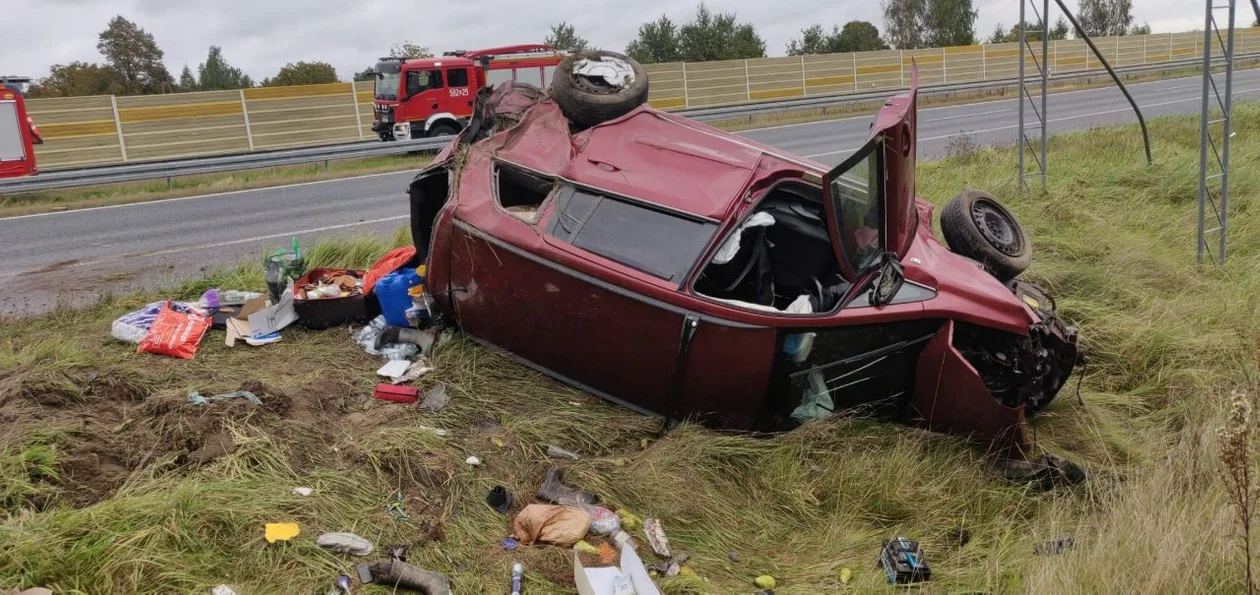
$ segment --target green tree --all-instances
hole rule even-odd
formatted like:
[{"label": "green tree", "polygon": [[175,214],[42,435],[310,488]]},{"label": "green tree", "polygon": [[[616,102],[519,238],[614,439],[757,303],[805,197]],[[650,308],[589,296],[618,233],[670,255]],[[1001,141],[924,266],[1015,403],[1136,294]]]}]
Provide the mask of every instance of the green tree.
[{"label": "green tree", "polygon": [[108,23],[107,27],[99,36],[97,48],[104,57],[108,66],[118,73],[122,83],[124,93],[161,93],[173,90],[174,81],[162,62],[164,54],[157,44],[153,36],[134,23],[120,16],[116,16]]},{"label": "green tree", "polygon": [[[1018,24],[1012,26],[1008,32],[1002,25],[998,24],[994,32],[988,40],[988,43],[1018,43],[1020,36],[1020,25]],[[1049,40],[1062,40],[1067,38],[1069,25],[1061,16],[1049,32]],[[1029,24],[1027,39],[1031,41],[1040,41],[1042,32],[1045,28],[1040,24]]]},{"label": "green tree", "polygon": [[1077,14],[1079,23],[1084,31],[1091,36],[1115,36],[1127,34],[1133,21],[1132,10],[1132,0],[1080,0]]},{"label": "green tree", "polygon": [[865,21],[849,21],[842,29],[833,25],[832,33],[827,35],[821,25],[816,24],[802,30],[802,38],[790,40],[786,52],[791,55],[839,53],[880,50],[888,49],[888,45],[882,38],[874,25]]},{"label": "green tree", "polygon": [[189,92],[198,90],[198,82],[188,65],[184,65],[178,84],[178,87],[181,92]]},{"label": "green tree", "polygon": [[49,76],[40,80],[37,89],[33,88],[30,97],[65,97],[118,94],[123,91],[124,85],[118,73],[109,67],[93,63],[73,62],[66,65],[52,65]]},{"label": "green tree", "polygon": [[574,52],[579,52],[589,48],[589,43],[587,39],[577,35],[574,26],[564,21],[550,26],[550,34],[545,38],[545,43],[559,50]]},{"label": "green tree", "polygon": [[281,68],[275,77],[267,78],[262,81],[262,86],[278,86],[301,85],[335,83],[338,79],[334,67],[327,63],[321,62],[302,62],[290,63]]},{"label": "green tree", "polygon": [[433,54],[428,47],[415,44],[409,41],[398,43],[392,45],[388,56],[409,59],[431,58]]},{"label": "green tree", "polygon": [[696,62],[703,61],[756,58],[765,57],[765,44],[750,23],[738,23],[734,13],[722,13],[714,14],[702,2],[697,9],[695,20],[682,26],[679,30],[679,46],[683,60]]},{"label": "green tree", "polygon": [[645,23],[640,26],[637,38],[629,43],[626,48],[626,54],[643,64],[653,63],[674,62],[682,60],[679,32],[675,24],[663,14],[657,21]]},{"label": "green tree", "polygon": [[206,62],[202,63],[198,68],[199,78],[198,88],[203,91],[216,90],[229,90],[253,87],[253,80],[241,70],[228,64],[223,57],[221,48],[217,46],[210,46]]},{"label": "green tree", "polygon": [[884,15],[885,31],[888,41],[895,47],[902,49],[971,45],[976,43],[977,39],[974,26],[979,13],[973,6],[973,0],[885,0],[881,5]]},{"label": "green tree", "polygon": [[369,66],[369,67],[362,71],[355,73],[353,80],[357,82],[364,81],[375,81],[376,76],[374,67]]},{"label": "green tree", "polygon": [[1128,34],[1131,35],[1150,35],[1152,31],[1149,23],[1145,23],[1142,25],[1134,25],[1129,29]]}]

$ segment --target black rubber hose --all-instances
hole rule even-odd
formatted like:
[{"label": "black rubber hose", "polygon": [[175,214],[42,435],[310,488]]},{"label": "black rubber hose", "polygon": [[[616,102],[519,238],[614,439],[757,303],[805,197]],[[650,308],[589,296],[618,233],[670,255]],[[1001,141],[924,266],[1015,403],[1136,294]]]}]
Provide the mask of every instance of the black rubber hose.
[{"label": "black rubber hose", "polygon": [[[1143,115],[1139,107],[1111,65],[1109,64],[1062,0],[1054,0],[1074,27],[1076,31],[1098,58],[1133,108],[1139,120],[1143,135],[1146,157],[1149,164],[1153,162],[1148,129]],[[1257,0],[1251,0],[1253,6],[1257,6]],[[1260,8],[1257,8],[1257,14],[1260,15]]]}]

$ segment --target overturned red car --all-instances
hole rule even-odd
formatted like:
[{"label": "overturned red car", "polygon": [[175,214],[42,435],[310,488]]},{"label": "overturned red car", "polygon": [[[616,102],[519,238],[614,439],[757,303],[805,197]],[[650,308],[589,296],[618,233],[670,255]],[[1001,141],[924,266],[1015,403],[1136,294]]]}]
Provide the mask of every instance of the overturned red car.
[{"label": "overturned red car", "polygon": [[510,82],[481,93],[470,125],[410,185],[411,223],[418,259],[426,262],[431,311],[439,319],[557,379],[642,412],[729,428],[778,431],[837,412],[885,417],[987,442],[1004,454],[1027,454],[1025,418],[1053,400],[1077,362],[1076,332],[1057,316],[1052,298],[1018,279],[1032,252],[1023,231],[1008,211],[982,191],[963,192],[942,211],[943,232],[953,251],[933,237],[931,204],[915,198],[916,85],[881,108],[866,145],[834,169],[645,105],[647,77],[640,66],[615,54],[598,52],[573,55],[561,65],[550,93]]}]

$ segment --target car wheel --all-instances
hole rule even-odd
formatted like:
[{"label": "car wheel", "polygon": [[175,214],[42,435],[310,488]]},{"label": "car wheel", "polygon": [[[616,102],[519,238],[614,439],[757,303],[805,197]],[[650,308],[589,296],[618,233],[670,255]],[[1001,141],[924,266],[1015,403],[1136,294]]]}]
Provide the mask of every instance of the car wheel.
[{"label": "car wheel", "polygon": [[581,126],[593,126],[622,116],[646,102],[649,88],[647,72],[639,63],[626,55],[607,51],[584,51],[566,57],[557,68],[550,85],[550,94],[570,121]]},{"label": "car wheel", "polygon": [[456,127],[450,124],[440,123],[431,127],[427,135],[429,138],[438,137],[443,137],[452,136],[458,133],[459,131]]},{"label": "car wheel", "polygon": [[1027,269],[1031,262],[1032,248],[1023,229],[1010,212],[988,193],[978,190],[966,190],[951,200],[941,212],[941,228],[947,244],[952,251],[980,262],[990,273],[1003,282],[1010,281]]}]

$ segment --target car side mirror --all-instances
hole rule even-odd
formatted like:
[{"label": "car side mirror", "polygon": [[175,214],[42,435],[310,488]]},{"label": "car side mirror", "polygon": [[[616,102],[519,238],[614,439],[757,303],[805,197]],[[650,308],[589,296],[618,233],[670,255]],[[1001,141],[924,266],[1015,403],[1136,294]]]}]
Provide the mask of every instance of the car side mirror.
[{"label": "car side mirror", "polygon": [[893,253],[885,253],[876,278],[872,284],[871,289],[870,304],[879,307],[890,304],[896,296],[905,282],[904,268]]}]

